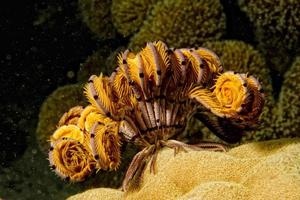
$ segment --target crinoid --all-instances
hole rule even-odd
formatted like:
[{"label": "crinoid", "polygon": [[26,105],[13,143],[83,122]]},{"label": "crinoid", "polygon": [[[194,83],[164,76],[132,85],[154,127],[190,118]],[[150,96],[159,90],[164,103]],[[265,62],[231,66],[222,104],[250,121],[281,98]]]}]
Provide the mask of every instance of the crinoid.
[{"label": "crinoid", "polygon": [[114,170],[120,165],[120,147],[122,143],[129,142],[141,147],[141,151],[134,156],[123,181],[123,190],[128,189],[130,181],[142,171],[146,162],[150,161],[150,170],[155,173],[155,162],[159,148],[166,147],[175,148],[175,152],[189,148],[196,150],[201,150],[205,149],[217,151],[225,151],[224,145],[213,143],[187,144],[176,140],[182,133],[189,118],[196,113],[198,118],[204,122],[212,131],[226,141],[235,142],[241,138],[240,131],[257,123],[260,114],[264,103],[264,96],[259,83],[254,77],[230,71],[223,73],[220,60],[213,52],[205,48],[179,49],[170,49],[162,42],[147,43],[147,46],[141,51],[135,54],[128,49],[118,57],[118,66],[109,77],[92,75],[85,88],[85,93],[91,105],[84,108],[75,108],[64,115],[59,123],[59,127],[50,139],[51,143],[49,158],[51,165],[55,170],[57,174],[72,181],[84,180],[87,175],[95,169]]}]

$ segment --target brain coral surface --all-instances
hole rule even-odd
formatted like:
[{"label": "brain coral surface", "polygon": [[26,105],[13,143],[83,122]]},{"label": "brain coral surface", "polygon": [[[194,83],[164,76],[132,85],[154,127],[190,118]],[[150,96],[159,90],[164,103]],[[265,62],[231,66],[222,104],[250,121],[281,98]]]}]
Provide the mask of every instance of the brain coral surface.
[{"label": "brain coral surface", "polygon": [[128,192],[124,193],[119,190],[104,188],[93,189],[77,195],[70,197],[69,200],[85,199],[150,199],[178,199],[182,200],[193,199],[276,199],[300,199],[300,139],[283,139],[264,142],[259,142],[242,145],[232,149],[226,153],[202,151],[188,151],[187,153],[181,152],[175,156],[173,150],[169,149],[165,149],[158,154],[157,167],[157,174],[149,174],[149,166],[147,166],[139,186],[132,186]]}]

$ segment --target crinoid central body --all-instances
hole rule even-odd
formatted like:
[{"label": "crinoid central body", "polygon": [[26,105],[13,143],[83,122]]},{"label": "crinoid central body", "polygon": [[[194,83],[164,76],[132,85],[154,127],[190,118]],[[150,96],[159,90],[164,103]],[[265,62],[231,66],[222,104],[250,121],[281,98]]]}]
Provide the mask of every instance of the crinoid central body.
[{"label": "crinoid central body", "polygon": [[[87,174],[95,168],[107,170],[116,169],[120,162],[120,146],[125,142],[133,143],[141,147],[141,151],[134,157],[127,171],[123,184],[123,189],[126,190],[130,181],[147,161],[151,160],[150,169],[155,172],[155,161],[159,148],[166,146],[177,150],[188,148],[199,150],[203,149],[218,150],[225,150],[222,145],[214,143],[188,144],[175,140],[177,136],[181,135],[190,117],[196,113],[198,117],[205,124],[217,135],[226,141],[233,142],[239,140],[241,136],[236,130],[233,134],[228,131],[228,126],[237,130],[241,130],[256,123],[264,103],[264,96],[259,83],[255,78],[246,74],[240,74],[230,71],[224,73],[219,58],[211,51],[205,48],[185,49],[170,49],[161,41],[152,43],[148,43],[142,51],[135,53],[127,50],[118,56],[118,66],[109,77],[92,75],[85,88],[85,93],[90,103],[85,109],[72,109],[62,117],[57,130],[51,138],[51,146],[49,154],[50,162],[58,175],[68,178],[73,181],[83,180]],[[214,120],[210,119],[210,115],[214,116]],[[74,115],[75,111],[80,115]],[[74,142],[78,142],[77,147]]]}]

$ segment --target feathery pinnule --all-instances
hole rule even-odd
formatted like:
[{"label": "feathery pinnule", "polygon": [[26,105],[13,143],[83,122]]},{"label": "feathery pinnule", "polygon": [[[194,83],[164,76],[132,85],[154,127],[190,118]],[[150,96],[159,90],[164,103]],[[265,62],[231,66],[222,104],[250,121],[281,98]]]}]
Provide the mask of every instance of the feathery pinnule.
[{"label": "feathery pinnule", "polygon": [[250,76],[244,75],[245,79],[246,80],[248,89],[252,96],[252,101],[247,102],[243,107],[248,107],[248,112],[245,112],[244,121],[246,121],[257,120],[259,116],[262,111],[264,104],[265,95],[264,94],[261,86],[257,80],[252,76]]},{"label": "feathery pinnule", "polygon": [[94,157],[97,162],[99,168],[104,169],[115,169],[119,166],[120,162],[120,147],[121,143],[118,136],[118,132],[119,132],[117,123],[113,121],[109,118],[105,118],[101,121],[98,121],[94,123],[91,129],[91,134],[90,139],[92,152]]},{"label": "feathery pinnule", "polygon": [[194,50],[199,54],[200,54],[202,59],[207,63],[211,73],[221,73],[223,69],[222,66],[222,64],[218,56],[212,51],[206,48],[201,47]]},{"label": "feathery pinnule", "polygon": [[81,106],[74,106],[76,107],[72,107],[69,111],[64,113],[62,117],[60,119],[58,123],[58,127],[65,125],[72,124],[77,124],[77,120],[78,121],[82,111],[83,111],[83,107]]},{"label": "feathery pinnule", "polygon": [[90,103],[95,107],[102,113],[104,114],[108,114],[109,113],[109,109],[110,101],[108,96],[106,93],[103,82],[102,73],[99,78],[95,75],[93,75],[89,78],[89,82],[85,87],[85,94],[87,97]]},{"label": "feathery pinnule", "polygon": [[65,125],[58,128],[55,132],[51,138],[51,146],[49,152],[49,160],[51,168],[56,172],[56,174],[63,178],[74,182],[83,181],[93,170],[95,166],[95,163],[91,154],[87,146],[85,146],[85,138],[83,133],[77,126],[73,125]]},{"label": "feathery pinnule", "polygon": [[[128,103],[128,101],[127,101],[132,92],[129,86],[128,80],[126,77],[125,70],[123,66],[124,65],[119,64],[119,66],[116,70],[111,76],[110,79],[111,79],[112,87],[116,93],[117,96],[120,102]],[[120,54],[118,58],[118,63],[122,62],[122,57]]]},{"label": "feathery pinnule", "polygon": [[85,107],[81,113],[77,123],[77,125],[81,130],[85,130],[90,131],[86,129],[86,125],[85,124],[87,120],[86,119],[88,115],[92,113],[97,111],[97,110],[94,106],[90,105],[89,105]]},{"label": "feathery pinnule", "polygon": [[203,76],[203,71],[200,67],[201,65],[205,65],[203,63],[203,61],[198,54],[193,52],[193,50],[187,49],[180,49],[183,54],[187,59],[188,61],[188,65],[187,72],[189,75],[189,79],[188,79],[186,84],[190,85],[193,84],[200,84],[201,80],[201,79]]},{"label": "feathery pinnule", "polygon": [[84,135],[82,131],[75,125],[65,125],[60,127],[53,133],[54,134],[50,137],[50,141],[53,142],[62,138],[71,138],[78,141],[79,142],[83,144],[84,140]]}]

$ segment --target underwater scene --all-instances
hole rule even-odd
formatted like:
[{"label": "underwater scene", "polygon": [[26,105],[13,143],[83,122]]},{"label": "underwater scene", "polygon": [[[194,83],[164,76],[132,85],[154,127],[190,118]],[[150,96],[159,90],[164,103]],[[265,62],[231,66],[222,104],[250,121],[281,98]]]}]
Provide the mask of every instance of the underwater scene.
[{"label": "underwater scene", "polygon": [[11,1],[0,7],[3,17],[0,22],[1,32],[1,79],[0,180],[0,200],[65,199],[73,200],[120,199],[164,199],[168,200],[213,199],[289,199],[300,200],[300,0],[91,0],[64,0],[34,1]]}]

